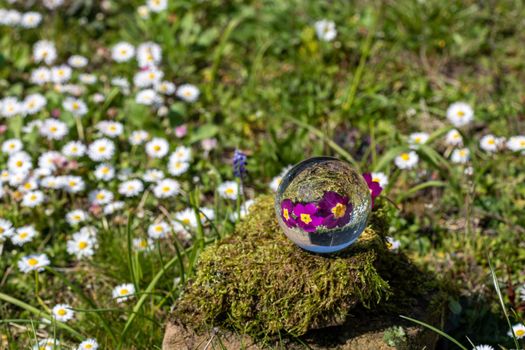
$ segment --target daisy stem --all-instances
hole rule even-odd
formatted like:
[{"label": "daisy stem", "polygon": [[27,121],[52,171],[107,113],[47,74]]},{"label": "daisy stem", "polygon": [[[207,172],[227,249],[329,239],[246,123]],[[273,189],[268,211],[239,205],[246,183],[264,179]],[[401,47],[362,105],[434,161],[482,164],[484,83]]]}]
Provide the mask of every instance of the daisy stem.
[{"label": "daisy stem", "polygon": [[80,140],[84,140],[84,133],[83,126],[79,117],[75,117],[76,124],[78,135]]}]

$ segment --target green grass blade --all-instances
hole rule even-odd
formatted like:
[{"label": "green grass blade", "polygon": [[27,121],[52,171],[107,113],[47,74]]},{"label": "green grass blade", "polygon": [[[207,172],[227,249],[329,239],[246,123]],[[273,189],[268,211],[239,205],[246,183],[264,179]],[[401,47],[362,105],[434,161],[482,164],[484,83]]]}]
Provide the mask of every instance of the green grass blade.
[{"label": "green grass blade", "polygon": [[[39,317],[45,318],[51,322],[55,319],[49,314],[34,307],[18,299],[12,297],[6,294],[0,292],[0,299],[7,303],[15,305]],[[79,340],[83,340],[84,336],[80,333],[71,327],[64,323],[59,321],[55,321],[57,327],[62,329],[68,332],[73,336]]]},{"label": "green grass blade", "polygon": [[454,338],[442,331],[426,323],[406,316],[400,315],[401,318],[405,319],[420,325],[435,332],[436,333],[452,342],[457,345],[460,349],[465,350],[469,350]]},{"label": "green grass blade", "polygon": [[496,290],[500,304],[509,327],[516,347],[516,349],[520,349],[519,344],[515,334],[507,311],[505,305],[497,279],[497,277],[491,263],[490,259],[488,259],[489,265],[489,267],[491,274],[494,286]]}]

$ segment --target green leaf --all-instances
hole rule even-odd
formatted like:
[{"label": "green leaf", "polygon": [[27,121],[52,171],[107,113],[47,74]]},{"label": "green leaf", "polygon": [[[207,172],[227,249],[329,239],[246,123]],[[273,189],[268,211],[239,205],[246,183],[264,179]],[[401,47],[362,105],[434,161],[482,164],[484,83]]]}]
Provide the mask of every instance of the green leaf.
[{"label": "green leaf", "polygon": [[200,141],[204,139],[211,138],[216,135],[219,131],[219,130],[218,126],[212,124],[208,124],[199,128],[191,135],[189,139],[189,143],[194,143]]}]

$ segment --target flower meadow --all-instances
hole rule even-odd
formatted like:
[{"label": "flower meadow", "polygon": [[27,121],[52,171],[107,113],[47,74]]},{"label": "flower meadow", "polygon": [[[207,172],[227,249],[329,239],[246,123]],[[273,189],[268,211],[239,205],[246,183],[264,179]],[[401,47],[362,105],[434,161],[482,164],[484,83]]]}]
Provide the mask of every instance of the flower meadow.
[{"label": "flower meadow", "polygon": [[[0,349],[159,349],[170,309],[193,274],[202,249],[232,232],[259,194],[274,193],[288,168],[310,156],[330,155],[348,162],[360,171],[370,189],[373,206],[380,200],[392,218],[387,247],[405,254],[449,283],[452,292],[443,329],[469,349],[525,348],[525,174],[525,88],[524,5],[517,1],[436,1],[357,2],[180,0],[114,1],[0,0]],[[345,226],[353,210],[348,197],[328,191],[318,203],[281,202],[282,218],[288,226],[310,231]],[[444,337],[439,344],[444,350],[453,346]]]}]

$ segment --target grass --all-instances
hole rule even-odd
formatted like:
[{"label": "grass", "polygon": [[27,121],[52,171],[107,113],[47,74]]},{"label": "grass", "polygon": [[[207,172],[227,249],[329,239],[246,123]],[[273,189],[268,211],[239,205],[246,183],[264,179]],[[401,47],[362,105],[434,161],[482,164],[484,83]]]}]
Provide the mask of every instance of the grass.
[{"label": "grass", "polygon": [[[167,10],[141,19],[136,9],[144,3],[135,0],[124,2],[70,2],[51,12],[39,2],[10,4],[0,0],[0,7],[39,11],[44,21],[34,30],[0,24],[0,98],[13,96],[21,100],[33,92],[46,96],[46,106],[33,116],[1,118],[0,142],[19,137],[36,167],[40,153],[61,149],[66,142],[79,139],[89,143],[103,135],[94,125],[106,119],[123,123],[124,133],[112,139],[118,150],[110,162],[118,171],[130,168],[134,177],[141,177],[146,169],[159,168],[166,172],[166,160],[146,156],[143,145],[133,146],[127,140],[132,131],[141,129],[168,140],[171,154],[178,145],[193,149],[189,170],[175,178],[181,185],[180,195],[159,200],[148,184],[140,196],[128,198],[118,193],[119,179],[97,180],[93,171],[98,164],[85,157],[78,160],[78,168],[59,168],[57,175],[75,174],[86,180],[86,190],[78,195],[45,189],[46,201],[33,209],[21,205],[19,188],[3,181],[4,194],[0,200],[0,217],[11,221],[15,227],[32,224],[40,235],[20,247],[8,239],[0,243],[0,328],[2,347],[21,350],[54,333],[68,350],[87,338],[96,338],[102,348],[138,349],[161,345],[165,320],[188,280],[196,275],[195,267],[203,249],[235,229],[230,216],[241,213],[243,202],[270,191],[269,184],[286,167],[310,156],[331,155],[348,161],[363,172],[382,171],[390,179],[382,194],[392,202],[390,235],[401,242],[401,250],[419,264],[451,282],[457,293],[451,297],[445,332],[456,339],[471,339],[474,343],[517,347],[507,333],[510,325],[523,322],[525,303],[518,289],[524,284],[525,182],[523,154],[506,150],[488,153],[479,146],[482,135],[505,137],[525,134],[525,46],[525,4],[516,0],[482,1],[345,1],[269,0],[196,2],[171,0]],[[137,103],[132,78],[138,70],[136,60],[115,64],[109,50],[120,40],[136,45],[152,40],[162,47],[161,69],[167,81],[196,84],[202,94],[192,104],[174,96],[162,97],[162,109]],[[77,84],[80,71],[96,74],[98,80],[79,95],[90,111],[78,122],[61,105],[68,93],[49,84],[38,86],[30,82],[31,71],[41,65],[32,59],[33,43],[42,39],[53,41],[58,51],[57,65],[75,53],[89,58],[88,66],[74,71],[72,81]],[[465,165],[450,162],[454,148],[443,141],[452,126],[445,116],[449,104],[465,100],[474,107],[475,121],[459,129],[471,158]],[[72,226],[65,221],[65,213],[78,208],[91,212],[87,224],[97,227],[97,248],[92,259],[78,259],[66,252],[66,242],[84,225]],[[132,239],[148,239],[148,227],[156,222],[178,220],[175,215],[186,209],[191,210],[193,223],[154,242],[147,251],[137,251]],[[234,149],[243,149],[248,155],[247,173],[238,201],[222,197],[218,185],[234,178],[231,167]],[[30,121],[48,119],[57,109],[70,131],[63,140],[47,140],[35,131],[27,133],[23,129]],[[420,131],[430,134],[429,140],[416,151],[420,159],[416,167],[405,171],[395,166],[394,159],[407,150],[409,134]],[[87,194],[98,187],[107,189],[126,204],[123,210],[105,217],[89,202]],[[34,253],[47,253],[52,263],[39,275],[36,287],[34,273],[24,274],[16,266],[21,257]],[[76,311],[74,321],[44,325],[50,309],[57,303],[69,303]],[[317,39],[313,23],[321,18],[336,22],[337,36],[331,43]],[[134,298],[119,304],[111,297],[112,288],[123,283],[132,283],[137,291]],[[124,77],[131,82],[130,93],[110,83],[114,77]],[[214,210],[210,220],[198,219],[205,208]],[[494,291],[489,259],[501,289]],[[0,169],[7,168],[8,154],[0,153]],[[188,134],[177,137],[174,128],[186,125]],[[92,101],[97,92],[103,95],[103,102]],[[212,138],[218,142],[215,148],[205,146]],[[509,312],[502,315],[501,302]]]}]

